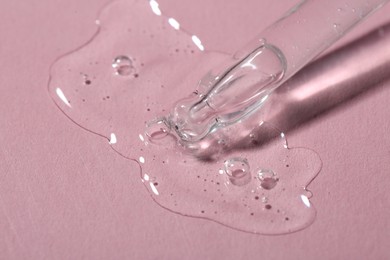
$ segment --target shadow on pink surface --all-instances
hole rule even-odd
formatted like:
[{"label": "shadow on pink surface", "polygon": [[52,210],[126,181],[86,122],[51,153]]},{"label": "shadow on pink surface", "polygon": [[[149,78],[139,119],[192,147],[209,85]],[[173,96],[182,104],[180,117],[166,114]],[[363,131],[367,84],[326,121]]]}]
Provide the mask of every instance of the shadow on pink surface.
[{"label": "shadow on pink surface", "polygon": [[372,90],[382,82],[389,79],[390,75],[390,23],[376,29],[351,43],[313,62],[298,73],[281,87],[277,89],[264,109],[267,109],[268,120],[280,128],[285,131],[291,130],[321,114],[329,112],[334,109],[345,105],[353,99]]}]

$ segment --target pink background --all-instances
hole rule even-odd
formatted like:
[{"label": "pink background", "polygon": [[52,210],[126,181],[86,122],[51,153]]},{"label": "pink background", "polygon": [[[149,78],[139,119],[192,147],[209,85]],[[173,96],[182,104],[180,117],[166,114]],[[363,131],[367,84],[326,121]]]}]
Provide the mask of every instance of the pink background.
[{"label": "pink background", "polygon": [[[390,173],[390,112],[388,102],[390,98],[390,81],[382,83],[377,87],[313,120],[287,135],[291,146],[304,146],[316,150],[321,156],[324,165],[321,173],[310,186],[314,194],[312,201],[318,210],[316,222],[304,230],[293,234],[278,236],[262,236],[238,232],[209,221],[178,216],[155,205],[139,180],[137,165],[118,156],[103,139],[82,130],[71,122],[55,107],[46,90],[49,66],[56,57],[84,43],[96,30],[94,23],[97,13],[107,0],[87,1],[34,0],[30,1],[0,1],[0,116],[0,259],[7,259],[264,259],[390,259],[390,253]],[[280,3],[270,5],[273,1],[264,1],[264,8],[255,8],[256,4],[239,5],[237,1],[214,1],[212,6],[206,1],[184,1],[160,0],[160,6],[198,36],[208,48],[232,52],[278,16],[287,5]],[[351,34],[344,42],[388,20],[390,6],[386,6]]]}]

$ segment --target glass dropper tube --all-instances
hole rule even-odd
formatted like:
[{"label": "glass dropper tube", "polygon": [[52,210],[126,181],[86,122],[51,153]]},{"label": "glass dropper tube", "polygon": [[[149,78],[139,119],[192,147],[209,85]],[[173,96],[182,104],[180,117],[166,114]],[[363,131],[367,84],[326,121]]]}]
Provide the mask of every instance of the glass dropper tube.
[{"label": "glass dropper tube", "polygon": [[239,53],[247,53],[259,46],[259,40],[265,39],[271,44],[278,47],[286,59],[287,65],[282,82],[287,80],[303,67],[331,45],[338,40],[351,29],[361,22],[365,18],[388,2],[390,0],[354,0],[350,1],[330,0],[304,0],[290,10],[287,14],[267,28],[258,36],[241,49]]},{"label": "glass dropper tube", "polygon": [[197,142],[221,128],[234,124],[249,117],[253,113],[257,113],[272,92],[307,64],[370,14],[384,5],[390,0],[352,0],[348,1],[332,0],[304,0],[291,9],[281,18],[263,31],[255,38],[238,51],[230,60],[226,61],[224,68],[214,79],[205,93],[200,93],[197,99],[180,101],[168,117],[168,124],[176,131],[182,142]]}]

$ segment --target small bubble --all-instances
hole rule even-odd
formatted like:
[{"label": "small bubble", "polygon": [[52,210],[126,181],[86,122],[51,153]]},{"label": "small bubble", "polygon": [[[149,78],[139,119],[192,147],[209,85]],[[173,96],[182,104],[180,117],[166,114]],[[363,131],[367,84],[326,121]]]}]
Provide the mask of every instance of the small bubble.
[{"label": "small bubble", "polygon": [[268,202],[268,198],[266,197],[262,197],[262,201],[263,203],[267,203]]},{"label": "small bubble", "polygon": [[257,176],[259,179],[261,183],[261,187],[266,190],[268,190],[273,189],[276,185],[279,179],[277,178],[275,173],[271,170],[267,169],[261,169],[257,171]]},{"label": "small bubble", "polygon": [[134,72],[135,68],[134,68],[132,60],[128,57],[123,55],[119,56],[117,56],[114,60],[112,64],[113,69],[114,68],[116,76],[117,75],[124,76],[128,76],[132,74]]},{"label": "small bubble", "polygon": [[147,123],[145,133],[149,140],[152,141],[156,141],[162,139],[168,135],[170,131],[170,129],[166,123],[165,119],[163,118],[158,118]]},{"label": "small bubble", "polygon": [[238,186],[242,186],[248,183],[250,183],[249,182],[251,178],[250,173],[250,168],[247,159],[243,158],[235,157],[237,158],[232,158],[224,162],[224,170],[229,179],[231,183]]}]

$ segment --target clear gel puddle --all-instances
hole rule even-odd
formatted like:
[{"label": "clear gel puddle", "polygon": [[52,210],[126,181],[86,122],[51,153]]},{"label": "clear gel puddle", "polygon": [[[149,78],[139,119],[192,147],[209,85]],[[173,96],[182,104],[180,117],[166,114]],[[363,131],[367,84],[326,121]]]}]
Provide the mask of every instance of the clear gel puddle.
[{"label": "clear gel puddle", "polygon": [[137,160],[141,166],[140,178],[155,202],[165,209],[182,215],[207,219],[241,231],[263,234],[283,234],[303,229],[313,222],[316,212],[310,201],[311,193],[305,189],[321,169],[321,162],[317,154],[309,149],[299,148],[288,148],[284,134],[265,121],[251,122],[250,126],[257,125],[249,132],[244,132],[239,145],[232,149],[224,149],[231,146],[229,140],[219,139],[209,145],[217,148],[211,158],[192,154],[190,149],[179,144],[177,137],[164,120],[179,99],[189,94],[198,95],[206,74],[212,78],[219,74],[210,70],[222,66],[230,56],[207,51],[198,37],[181,29],[179,21],[163,15],[156,1],[114,1],[103,9],[99,19],[99,31],[87,44],[56,61],[52,67],[49,88],[50,95],[63,113],[79,126],[107,139],[114,149],[123,156]]}]

